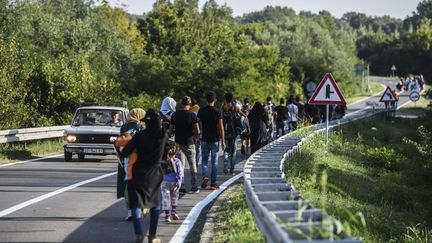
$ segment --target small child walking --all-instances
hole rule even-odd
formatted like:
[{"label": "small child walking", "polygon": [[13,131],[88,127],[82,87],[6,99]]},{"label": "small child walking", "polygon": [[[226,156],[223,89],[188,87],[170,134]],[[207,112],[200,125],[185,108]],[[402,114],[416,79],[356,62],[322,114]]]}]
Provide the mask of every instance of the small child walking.
[{"label": "small child walking", "polygon": [[165,213],[165,222],[171,222],[171,220],[178,220],[180,219],[176,211],[177,204],[179,197],[179,191],[181,184],[183,180],[183,170],[181,161],[176,156],[180,149],[178,145],[174,142],[169,140],[168,141],[165,147],[164,157],[163,155],[162,159],[161,166],[164,172],[164,178],[161,185],[162,199],[162,209]]}]

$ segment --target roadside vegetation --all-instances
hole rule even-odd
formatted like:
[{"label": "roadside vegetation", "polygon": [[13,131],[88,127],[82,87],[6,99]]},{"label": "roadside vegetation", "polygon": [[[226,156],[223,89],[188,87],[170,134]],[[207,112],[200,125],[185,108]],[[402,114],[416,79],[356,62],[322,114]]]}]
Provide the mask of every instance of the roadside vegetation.
[{"label": "roadside vegetation", "polygon": [[259,230],[251,213],[246,202],[243,185],[236,185],[235,191],[227,196],[226,200],[221,207],[218,213],[217,220],[219,226],[216,233],[213,237],[212,242],[243,242],[248,243],[257,242],[265,242],[263,236]]},{"label": "roadside vegetation", "polygon": [[[432,242],[432,210],[430,206],[432,202],[432,154],[432,123],[430,119],[432,112],[423,110],[423,115],[417,119],[389,118],[378,117],[354,122],[341,127],[335,134],[330,135],[328,151],[324,152],[324,144],[322,136],[317,136],[308,142],[295,157],[288,162],[286,172],[286,177],[306,198],[311,200],[315,206],[323,209],[343,222],[354,237],[364,237],[365,242]],[[359,219],[358,215],[364,215],[365,225]]]},{"label": "roadside vegetation", "polygon": [[17,160],[31,159],[40,155],[45,155],[53,153],[58,153],[63,151],[63,142],[62,138],[60,139],[50,139],[27,142],[0,144],[0,163],[5,163]]},{"label": "roadside vegetation", "polygon": [[286,7],[270,7],[234,18],[232,9],[213,0],[208,0],[201,9],[197,1],[176,0],[172,1],[156,1],[151,11],[139,16],[129,14],[123,9],[110,7],[107,1],[76,0],[70,1],[43,0],[18,0],[14,1],[0,1],[0,88],[0,116],[8,119],[0,119],[0,130],[17,128],[62,125],[69,122],[74,111],[82,101],[98,104],[120,104],[125,99],[130,107],[158,107],[163,97],[171,96],[177,100],[186,94],[194,98],[202,105],[204,101],[203,93],[214,89],[220,98],[227,91],[232,91],[240,101],[247,96],[253,101],[262,101],[269,95],[278,98],[293,95],[304,97],[303,89],[307,81],[319,82],[326,72],[332,72],[346,98],[360,95],[360,76],[356,76],[354,67],[358,64],[373,63],[370,74],[388,75],[391,64],[397,65],[397,75],[424,74],[427,81],[432,79],[429,66],[432,57],[430,53],[432,37],[430,0],[420,2],[416,12],[404,20],[385,17],[371,17],[360,13],[348,12],[338,19],[325,10],[316,14],[304,11],[298,12]]}]

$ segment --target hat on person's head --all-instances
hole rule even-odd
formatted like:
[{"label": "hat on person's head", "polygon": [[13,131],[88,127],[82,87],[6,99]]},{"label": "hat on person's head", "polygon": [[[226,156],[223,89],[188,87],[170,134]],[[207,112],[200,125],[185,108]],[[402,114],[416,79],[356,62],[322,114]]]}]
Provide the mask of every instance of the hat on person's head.
[{"label": "hat on person's head", "polygon": [[145,117],[146,113],[143,109],[139,108],[135,108],[131,110],[128,115],[128,121],[133,121],[138,123],[139,122]]},{"label": "hat on person's head", "polygon": [[184,96],[181,101],[182,105],[186,106],[187,105],[191,105],[192,103],[191,97],[187,96]]}]

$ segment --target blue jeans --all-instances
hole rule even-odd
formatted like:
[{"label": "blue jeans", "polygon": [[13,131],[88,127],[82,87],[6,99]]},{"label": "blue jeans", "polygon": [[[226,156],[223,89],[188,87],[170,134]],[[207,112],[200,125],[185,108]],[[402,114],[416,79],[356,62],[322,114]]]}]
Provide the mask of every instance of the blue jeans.
[{"label": "blue jeans", "polygon": [[[157,228],[160,212],[160,205],[153,207],[150,210],[150,220],[149,231],[149,235],[156,235]],[[143,235],[142,220],[142,212],[140,208],[133,208],[132,211],[132,215],[134,230],[136,235]]]},{"label": "blue jeans", "polygon": [[234,169],[236,156],[236,148],[235,146],[236,142],[236,138],[228,138],[230,139],[225,139],[225,147],[226,145],[224,152],[224,165],[227,165],[229,159],[229,165],[230,171],[231,173]]},{"label": "blue jeans", "polygon": [[217,156],[219,148],[219,143],[217,142],[211,143],[207,142],[203,142],[201,143],[202,163],[202,173],[203,177],[208,175],[208,164],[209,156],[210,154],[211,162],[211,184],[216,184],[218,161]]}]

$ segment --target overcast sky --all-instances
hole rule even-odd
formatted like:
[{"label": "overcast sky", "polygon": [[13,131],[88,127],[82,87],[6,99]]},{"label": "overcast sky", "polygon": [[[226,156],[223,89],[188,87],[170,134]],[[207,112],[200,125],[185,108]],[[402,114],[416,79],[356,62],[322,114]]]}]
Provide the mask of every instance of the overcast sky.
[{"label": "overcast sky", "polygon": [[[386,15],[403,19],[414,12],[420,0],[215,0],[220,4],[226,4],[233,9],[234,16],[240,16],[249,12],[261,10],[267,5],[278,6],[285,6],[293,8],[297,13],[302,10],[310,11],[316,13],[317,13],[321,10],[327,10],[332,13],[335,17],[340,17],[345,13],[349,11],[359,12],[374,16],[381,16]],[[154,0],[109,0],[112,6],[123,7],[130,13],[140,15],[151,10]],[[206,1],[204,0],[200,0],[200,7]]]}]

